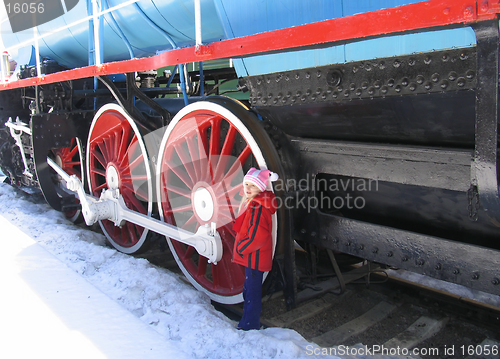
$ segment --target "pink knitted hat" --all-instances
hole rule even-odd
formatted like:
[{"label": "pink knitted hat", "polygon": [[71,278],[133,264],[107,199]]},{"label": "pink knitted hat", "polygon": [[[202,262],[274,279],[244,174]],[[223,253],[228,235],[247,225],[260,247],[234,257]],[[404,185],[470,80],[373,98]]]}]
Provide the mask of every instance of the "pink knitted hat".
[{"label": "pink knitted hat", "polygon": [[266,169],[262,170],[257,170],[256,168],[252,167],[247,173],[244,177],[244,182],[249,182],[257,186],[261,191],[265,191],[268,185],[269,181],[274,182],[279,178],[278,174]]}]

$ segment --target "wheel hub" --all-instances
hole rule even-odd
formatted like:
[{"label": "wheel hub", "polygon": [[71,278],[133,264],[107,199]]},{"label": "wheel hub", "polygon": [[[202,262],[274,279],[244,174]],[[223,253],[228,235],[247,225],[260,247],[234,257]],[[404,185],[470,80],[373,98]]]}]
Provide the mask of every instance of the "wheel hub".
[{"label": "wheel hub", "polygon": [[107,168],[106,173],[106,182],[109,189],[115,189],[119,188],[119,175],[117,170],[113,165],[109,165]]},{"label": "wheel hub", "polygon": [[214,200],[210,191],[205,187],[202,186],[195,189],[193,196],[193,204],[195,215],[199,217],[203,221],[208,222],[212,217],[214,213],[215,208],[214,207]]}]

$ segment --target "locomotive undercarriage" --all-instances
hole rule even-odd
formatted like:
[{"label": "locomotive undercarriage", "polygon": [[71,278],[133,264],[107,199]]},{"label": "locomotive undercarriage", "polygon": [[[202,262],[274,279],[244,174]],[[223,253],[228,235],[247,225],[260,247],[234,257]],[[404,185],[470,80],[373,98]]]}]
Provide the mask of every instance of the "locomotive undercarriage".
[{"label": "locomotive undercarriage", "polygon": [[[124,253],[138,253],[146,248],[155,236],[153,231],[168,236],[169,245],[181,268],[194,285],[207,293],[218,302],[231,303],[240,301],[244,275],[240,267],[230,262],[234,235],[230,223],[234,218],[241,197],[240,191],[244,168],[268,166],[281,172],[274,149],[252,113],[242,104],[217,96],[208,98],[190,97],[191,106],[184,107],[183,98],[163,98],[164,89],[155,90],[149,87],[144,91],[138,88],[135,74],[127,74],[125,87],[101,77],[102,84],[98,90],[89,90],[86,81],[35,88],[32,96],[23,96],[24,106],[30,109],[31,115],[14,121],[34,150],[30,157],[35,163],[32,173],[24,172],[23,176],[38,178],[31,184],[39,187],[50,205],[76,219],[81,210],[88,225],[98,221],[111,244]],[[207,86],[208,91],[217,92],[217,80],[213,87]],[[9,164],[5,161],[1,168],[7,168]],[[219,77],[224,74],[219,71],[214,76]],[[92,110],[94,102],[99,111]]]},{"label": "locomotive undercarriage", "polygon": [[288,167],[294,170],[284,202],[295,208],[293,214],[294,232],[297,240],[387,265],[396,268],[401,268],[487,292],[499,294],[499,241],[500,213],[498,159],[498,25],[495,21],[475,26],[477,47],[350,63],[253,77],[246,80],[251,92],[250,101],[258,113],[287,135],[288,141],[301,165]]},{"label": "locomotive undercarriage", "polygon": [[[69,179],[53,170],[59,168],[79,178],[83,187],[69,185],[74,190],[85,189],[97,204],[102,193],[106,193],[100,203],[123,202],[126,207],[149,218],[133,221],[132,217],[118,217],[114,209],[99,218],[104,233],[115,247],[126,253],[136,253],[146,247],[154,229],[148,220],[159,219],[193,234],[206,224],[214,223],[224,252],[216,266],[188,244],[167,239],[181,269],[195,286],[222,303],[239,301],[244,274],[230,262],[234,234],[229,225],[237,208],[240,174],[252,166],[266,166],[282,176],[274,189],[282,205],[276,217],[276,270],[282,275],[289,306],[293,305],[296,286],[294,268],[294,239],[397,268],[402,268],[500,295],[499,251],[498,140],[498,25],[493,22],[476,26],[477,47],[359,62],[252,77],[243,80],[250,91],[248,106],[220,97],[200,97],[194,85],[187,83],[191,104],[184,108],[183,98],[163,98],[169,92],[152,78],[129,73],[120,85],[102,76],[100,88],[93,90],[93,79],[22,89],[22,103],[9,104],[9,96],[16,97],[20,91],[3,91],[4,122],[19,120],[27,129],[20,134],[25,161],[8,127],[2,131],[1,166],[14,184],[40,187],[50,206],[73,214],[81,208],[73,191],[64,190]],[[118,198],[104,198],[118,188]],[[48,155],[58,167],[47,165]],[[224,189],[214,187],[222,182]],[[234,74],[221,74],[233,79]]]}]

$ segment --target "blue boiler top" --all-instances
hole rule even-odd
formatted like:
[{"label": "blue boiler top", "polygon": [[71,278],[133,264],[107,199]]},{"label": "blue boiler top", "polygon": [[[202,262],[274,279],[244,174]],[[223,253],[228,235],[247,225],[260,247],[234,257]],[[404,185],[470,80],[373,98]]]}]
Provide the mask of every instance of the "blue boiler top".
[{"label": "blue boiler top", "polygon": [[[424,1],[420,0],[201,0],[202,40],[207,43],[330,19]],[[194,0],[140,0],[103,16],[103,42],[102,49],[104,62],[131,59],[131,49],[134,57],[147,57],[177,47],[195,46],[195,27]],[[234,64],[238,76],[249,76],[318,66],[451,48],[475,46],[475,35],[470,27],[424,32],[405,35],[389,36],[339,45],[321,49],[305,50],[235,59]],[[52,59],[69,68],[89,66],[89,21],[84,21],[61,32],[49,35],[40,40],[40,56]],[[64,15],[37,27],[36,32],[41,36],[53,30],[82,19],[91,14],[91,0],[79,0],[78,4]],[[8,22],[3,21],[1,35],[6,49],[33,38],[33,29],[13,33]],[[26,53],[32,54],[30,43],[27,49],[9,51],[11,56],[19,63],[26,64]],[[105,10],[124,3],[128,0],[100,0]]]}]

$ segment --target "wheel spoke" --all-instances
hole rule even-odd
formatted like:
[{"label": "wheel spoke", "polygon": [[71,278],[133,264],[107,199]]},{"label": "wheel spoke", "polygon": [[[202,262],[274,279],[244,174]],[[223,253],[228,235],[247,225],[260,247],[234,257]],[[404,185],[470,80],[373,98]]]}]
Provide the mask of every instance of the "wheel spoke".
[{"label": "wheel spoke", "polygon": [[70,168],[77,166],[80,166],[81,162],[77,161],[79,162],[65,162],[65,167]]},{"label": "wheel spoke", "polygon": [[[216,118],[218,119],[213,119],[211,120],[211,124],[209,155],[209,164],[212,166],[214,160],[214,156],[218,156],[220,152],[220,141],[221,131],[220,127],[221,123],[221,119]],[[212,179],[213,181],[213,173],[211,173]]]},{"label": "wheel spoke", "polygon": [[234,146],[234,142],[236,138],[236,129],[232,126],[230,126],[227,134],[225,140],[216,168],[214,176],[214,182],[220,182],[222,179],[231,155]]},{"label": "wheel spoke", "polygon": [[200,161],[200,170],[201,174],[205,180],[210,177],[208,172],[209,160],[207,151],[208,147],[206,130],[202,131],[198,127],[198,150]]},{"label": "wheel spoke", "polygon": [[[212,265],[212,274],[214,286],[219,287],[225,287],[232,288],[233,283],[238,282],[234,277],[233,273],[239,272],[233,270],[227,265],[227,261],[222,261],[216,265]],[[241,281],[241,275],[240,278]]]},{"label": "wheel spoke", "polygon": [[238,185],[228,188],[230,189],[225,189],[225,187],[223,192],[222,190],[218,196],[218,199],[225,199],[228,197],[232,199],[233,198],[242,190],[242,188],[241,184],[238,184]]},{"label": "wheel spoke", "polygon": [[127,127],[123,129],[123,132],[120,141],[116,142],[120,144],[117,151],[118,155],[118,158],[125,158],[126,156],[128,145],[129,137],[130,139],[131,128]]},{"label": "wheel spoke", "polygon": [[201,160],[199,154],[198,150],[198,146],[194,143],[194,136],[190,136],[185,139],[185,142],[187,146],[189,154],[190,154],[190,163],[194,172],[193,175],[194,182],[195,182],[201,177],[200,160]]},{"label": "wheel spoke", "polygon": [[173,209],[171,211],[174,213],[184,212],[185,211],[192,210],[192,206],[191,204],[187,204],[187,205],[180,206]]},{"label": "wheel spoke", "polygon": [[206,274],[208,263],[208,259],[204,257],[200,256],[199,255],[198,264],[198,268],[197,275],[200,277],[205,276]]},{"label": "wheel spoke", "polygon": [[128,222],[126,222],[126,231],[128,234],[129,239],[129,243],[135,243],[138,241],[137,232],[136,232],[138,228],[140,228],[142,232],[143,227],[139,227],[132,223]]},{"label": "wheel spoke", "polygon": [[196,216],[193,214],[185,223],[183,226],[183,229],[190,230],[194,233],[196,232],[199,226],[198,227],[198,223],[196,219]]},{"label": "wheel spoke", "polygon": [[191,192],[182,188],[169,184],[167,184],[162,188],[175,193],[179,194],[184,197],[189,198],[191,197]]},{"label": "wheel spoke", "polygon": [[107,161],[108,162],[114,161],[116,159],[116,155],[113,151],[113,142],[111,137],[109,136],[105,136],[107,137],[103,137],[102,145],[104,150],[103,154]]},{"label": "wheel spoke", "polygon": [[92,175],[93,174],[94,174],[104,177],[106,176],[105,170],[100,169],[96,168],[93,168],[90,170]]},{"label": "wheel spoke", "polygon": [[186,249],[183,256],[184,259],[190,259],[195,252],[196,252],[194,247],[190,246],[186,246]]},{"label": "wheel spoke", "polygon": [[148,178],[147,174],[142,174],[140,175],[136,174],[132,175],[132,174],[126,172],[121,178],[123,182],[140,183],[144,183]]},{"label": "wheel spoke", "polygon": [[188,154],[180,145],[176,144],[174,148],[178,155],[189,178],[192,187],[196,182],[196,176],[192,160],[191,159]]},{"label": "wheel spoke", "polygon": [[135,170],[139,165],[143,165],[144,163],[144,158],[143,158],[140,156],[138,156],[138,157],[128,163],[128,167],[126,163],[123,165],[127,166],[131,172]]},{"label": "wheel spoke", "polygon": [[224,218],[227,219],[223,221],[228,222],[230,222],[235,219],[236,219],[236,215],[233,214],[233,215],[228,211],[224,211],[222,207],[220,211],[219,210],[219,215],[220,219]]},{"label": "wheel spoke", "polygon": [[133,189],[129,190],[125,188],[123,188],[121,193],[124,198],[125,202],[130,205],[129,209],[133,209],[143,214],[147,214],[143,204],[139,201],[134,193]]},{"label": "wheel spoke", "polygon": [[[249,145],[247,145],[240,155],[238,157],[239,162],[242,167],[248,159],[252,153],[251,149]],[[231,171],[228,172],[231,173]]]},{"label": "wheel spoke", "polygon": [[74,145],[74,138],[71,145],[72,146],[74,146],[69,152],[68,150],[67,157],[71,159],[76,155],[79,153],[78,148],[79,147]]},{"label": "wheel spoke", "polygon": [[91,152],[90,151],[92,157],[94,158],[105,168],[107,162],[102,154],[102,152],[98,152],[96,149],[92,149]]},{"label": "wheel spoke", "polygon": [[106,183],[103,184],[95,188],[93,192],[94,192],[94,195],[99,195],[99,193],[103,190],[107,188],[107,187]]},{"label": "wheel spoke", "polygon": [[137,145],[138,147],[138,139],[136,135],[132,135],[134,136],[123,136],[123,142],[124,140],[127,144],[124,157],[122,158],[125,159],[132,154],[133,154],[136,147]]},{"label": "wheel spoke", "polygon": [[[148,194],[144,192],[141,188],[134,188],[133,184],[131,183],[123,183],[122,186],[124,192],[127,192],[131,194],[135,197],[139,197],[142,201],[147,202],[148,200]],[[143,205],[141,204],[140,208],[143,208]]]},{"label": "wheel spoke", "polygon": [[184,170],[183,172],[181,166],[169,166],[169,169],[190,189],[194,188],[193,187],[193,184],[186,172],[185,174]]},{"label": "wheel spoke", "polygon": [[236,138],[237,131],[235,127],[234,126],[230,126],[227,133],[221,153],[222,156],[230,156],[234,147],[234,143]]}]

